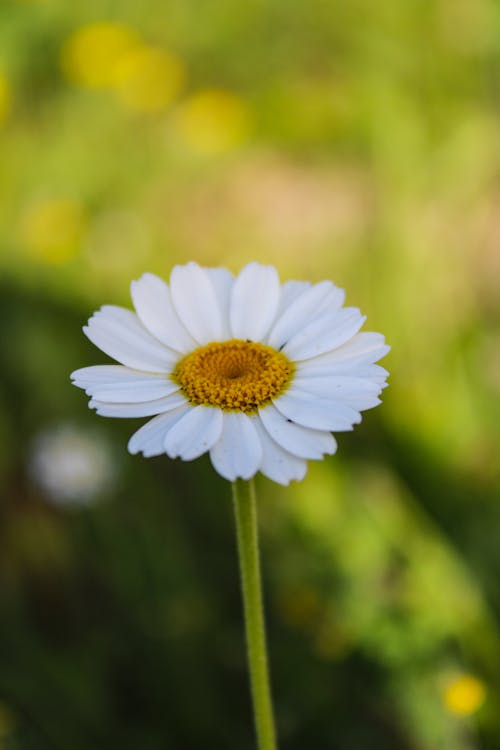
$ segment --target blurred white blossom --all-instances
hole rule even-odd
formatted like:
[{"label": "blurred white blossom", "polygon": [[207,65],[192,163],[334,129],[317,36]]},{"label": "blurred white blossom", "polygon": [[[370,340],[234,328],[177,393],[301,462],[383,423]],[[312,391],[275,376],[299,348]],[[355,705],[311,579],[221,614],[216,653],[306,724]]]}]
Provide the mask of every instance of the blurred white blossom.
[{"label": "blurred white blossom", "polygon": [[117,476],[117,467],[110,445],[99,435],[71,424],[62,424],[44,430],[37,435],[33,441],[29,457],[29,472],[33,481],[45,494],[48,500],[58,505],[85,505],[94,502],[97,496],[110,490],[114,486]]}]

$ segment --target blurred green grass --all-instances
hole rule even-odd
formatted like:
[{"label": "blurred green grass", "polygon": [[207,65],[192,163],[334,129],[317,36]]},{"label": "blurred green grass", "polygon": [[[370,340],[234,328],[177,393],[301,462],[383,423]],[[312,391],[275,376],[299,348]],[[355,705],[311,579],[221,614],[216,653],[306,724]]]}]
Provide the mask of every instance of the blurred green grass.
[{"label": "blurred green grass", "polygon": [[[0,512],[0,747],[10,750],[133,748],[252,747],[229,490],[203,460],[190,466],[162,459],[146,461],[126,455],[126,441],[136,422],[96,419],[67,378],[71,369],[105,360],[85,340],[80,328],[94,308],[106,302],[129,305],[128,282],[148,269],[166,278],[173,264],[190,260],[237,269],[250,259],[276,264],[283,278],[333,279],[368,316],[368,329],[384,331],[393,348],[386,362],[392,381],[379,411],[367,414],[356,433],[341,436],[339,455],[311,467],[304,483],[287,489],[260,482],[264,566],[278,722],[285,747],[388,750],[495,750],[500,742],[500,588],[499,354],[498,91],[500,44],[499,5],[492,0],[326,3],[321,0],[261,3],[127,2],[73,6],[55,0],[4,0],[0,9],[0,261],[1,275]],[[107,481],[66,496],[57,492],[57,465],[88,454],[89,445],[103,447],[113,469]]]}]

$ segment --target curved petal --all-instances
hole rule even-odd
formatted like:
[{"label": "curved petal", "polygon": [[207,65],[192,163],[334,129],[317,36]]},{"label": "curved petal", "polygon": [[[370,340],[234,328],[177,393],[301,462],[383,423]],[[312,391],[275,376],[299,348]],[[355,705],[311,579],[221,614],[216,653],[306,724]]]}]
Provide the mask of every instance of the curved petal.
[{"label": "curved petal", "polygon": [[92,316],[83,330],[87,337],[100,349],[114,359],[131,368],[151,372],[162,373],[171,372],[179,356],[163,345],[146,330],[135,313],[127,309],[113,306],[104,306]]},{"label": "curved petal", "polygon": [[140,452],[146,457],[150,457],[160,455],[165,453],[164,441],[167,434],[171,427],[191,408],[187,403],[170,411],[159,415],[155,417],[139,428],[131,437],[128,443],[128,451],[132,454],[136,454]]},{"label": "curved petal", "polygon": [[244,267],[236,279],[232,288],[230,310],[230,320],[232,333],[235,338],[262,342],[274,320],[278,308],[280,296],[280,284],[277,272],[273,267],[260,265],[254,262]]},{"label": "curved petal", "polygon": [[299,378],[318,377],[335,377],[339,376],[360,378],[368,380],[374,383],[378,383],[383,389],[387,384],[385,381],[389,374],[387,370],[376,364],[353,364],[348,361],[332,362],[327,361],[323,362],[319,361],[322,358],[314,358],[295,363],[296,370],[295,379]]},{"label": "curved petal", "polygon": [[304,291],[312,286],[310,282],[293,280],[289,280],[281,285],[280,298],[278,309],[276,314],[275,323],[278,321],[287,309]]},{"label": "curved petal", "polygon": [[143,402],[162,398],[179,390],[179,386],[165,375],[138,371],[119,365],[104,365],[82,368],[73,372],[70,377],[75,385],[86,390],[87,395],[91,396],[98,400],[116,403],[128,403]]},{"label": "curved petal", "polygon": [[303,479],[307,471],[307,466],[306,461],[291,454],[286,451],[272,439],[264,428],[259,419],[254,417],[252,420],[258,434],[263,450],[262,460],[259,469],[262,473],[270,479],[282,485],[288,485],[292,479],[299,481]]},{"label": "curved petal", "polygon": [[195,348],[197,344],[180,321],[172,302],[171,295],[168,285],[161,279],[152,273],[145,273],[140,279],[131,283],[131,296],[138,315],[144,326],[158,339],[167,346],[178,352],[185,354]]},{"label": "curved petal", "polygon": [[327,431],[312,429],[290,421],[272,404],[259,411],[259,417],[267,433],[277,443],[287,452],[304,459],[321,459],[324,454],[334,454],[337,449],[337,444],[332,434]]},{"label": "curved petal", "polygon": [[311,358],[332,350],[340,346],[355,335],[366,319],[357,308],[345,308],[335,313],[323,316],[315,320],[293,336],[284,347],[283,351],[291,360],[301,360]]},{"label": "curved petal", "polygon": [[318,317],[324,314],[331,314],[341,309],[345,301],[345,290],[334,285],[330,292],[318,306],[317,313]]},{"label": "curved petal", "polygon": [[223,340],[232,338],[229,320],[230,318],[230,301],[232,288],[234,281],[234,275],[225,268],[207,268],[206,271],[213,285],[221,314],[221,320],[222,326],[221,337]]},{"label": "curved petal", "polygon": [[217,472],[229,481],[233,481],[237,478],[249,479],[258,471],[262,458],[262,446],[257,432],[251,418],[240,412],[224,412],[223,417],[223,427],[221,436],[210,452],[210,457],[213,465]]},{"label": "curved petal", "polygon": [[330,399],[322,399],[295,389],[290,389],[273,402],[276,408],[287,418],[300,425],[314,429],[330,431],[351,431],[353,423],[358,423],[362,420],[359,412],[338,401]]},{"label": "curved petal", "polygon": [[211,449],[220,437],[222,431],[223,419],[222,411],[218,408],[205,406],[192,407],[171,429],[165,439],[165,451],[170,458],[178,457],[187,461],[195,459]]},{"label": "curved petal", "polygon": [[89,408],[95,408],[97,414],[102,416],[122,418],[150,416],[166,412],[188,403],[186,399],[179,391],[163,398],[152,401],[137,403],[118,403],[106,402],[95,399],[89,400]]},{"label": "curved petal", "polygon": [[294,378],[294,385],[301,390],[309,391],[321,397],[331,397],[336,398],[337,396],[341,399],[354,395],[363,394],[379,394],[381,390],[380,385],[367,379],[340,375],[341,376],[311,377],[303,376]]},{"label": "curved petal", "polygon": [[341,376],[325,377],[305,377],[295,376],[294,385],[301,390],[322,398],[338,400],[359,411],[372,408],[380,403],[379,395],[382,389],[381,385],[362,378]]},{"label": "curved petal", "polygon": [[196,341],[200,344],[205,344],[223,339],[223,333],[222,318],[214,287],[206,270],[201,268],[198,264],[192,262],[182,266],[175,266],[170,276],[170,287],[173,304],[181,322]]},{"label": "curved petal", "polygon": [[352,366],[359,364],[372,364],[386,355],[390,350],[390,346],[385,344],[385,337],[381,334],[373,332],[359,332],[349,340],[333,350],[312,358],[308,360],[308,366],[315,366],[348,364]]},{"label": "curved petal", "polygon": [[280,350],[291,338],[318,317],[318,309],[326,299],[335,294],[336,289],[331,281],[323,281],[302,291],[289,305],[275,323],[270,333],[267,344]]}]

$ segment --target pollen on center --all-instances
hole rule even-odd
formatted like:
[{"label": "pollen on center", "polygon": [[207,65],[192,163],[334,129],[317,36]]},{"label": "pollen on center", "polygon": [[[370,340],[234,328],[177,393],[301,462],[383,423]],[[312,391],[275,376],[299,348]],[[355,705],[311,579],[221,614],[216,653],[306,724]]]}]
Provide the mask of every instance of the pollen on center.
[{"label": "pollen on center", "polygon": [[266,345],[237,339],[233,339],[223,342],[214,342],[198,348],[181,359],[178,363],[172,375],[173,380],[178,383],[191,404],[198,405],[216,406],[226,411],[241,411],[245,413],[252,413],[284,392],[290,384],[294,369],[293,363],[288,360],[285,355]]}]

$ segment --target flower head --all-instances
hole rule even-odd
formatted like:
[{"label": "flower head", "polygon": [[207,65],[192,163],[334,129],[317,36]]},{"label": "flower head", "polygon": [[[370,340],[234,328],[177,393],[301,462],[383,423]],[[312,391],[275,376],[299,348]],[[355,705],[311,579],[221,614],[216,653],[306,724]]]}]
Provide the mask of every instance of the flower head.
[{"label": "flower head", "polygon": [[227,480],[248,479],[259,471],[280,484],[305,477],[307,459],[318,459],[337,450],[332,432],[351,430],[361,419],[360,411],[376,406],[388,372],[374,363],[389,351],[381,334],[359,331],[365,319],[357,308],[343,308],[344,292],[328,280],[315,284],[294,280],[281,284],[275,268],[251,262],[235,277],[224,268],[204,268],[193,263],[174,267],[168,284],[150,273],[131,283],[131,293],[136,313],[117,306],[104,306],[92,316],[83,331],[96,346],[121,364],[86,367],[71,373],[73,382],[91,397],[89,406],[105,417],[153,417],[129,439],[129,452],[152,456],[163,454],[191,461],[208,451],[214,468]]}]

